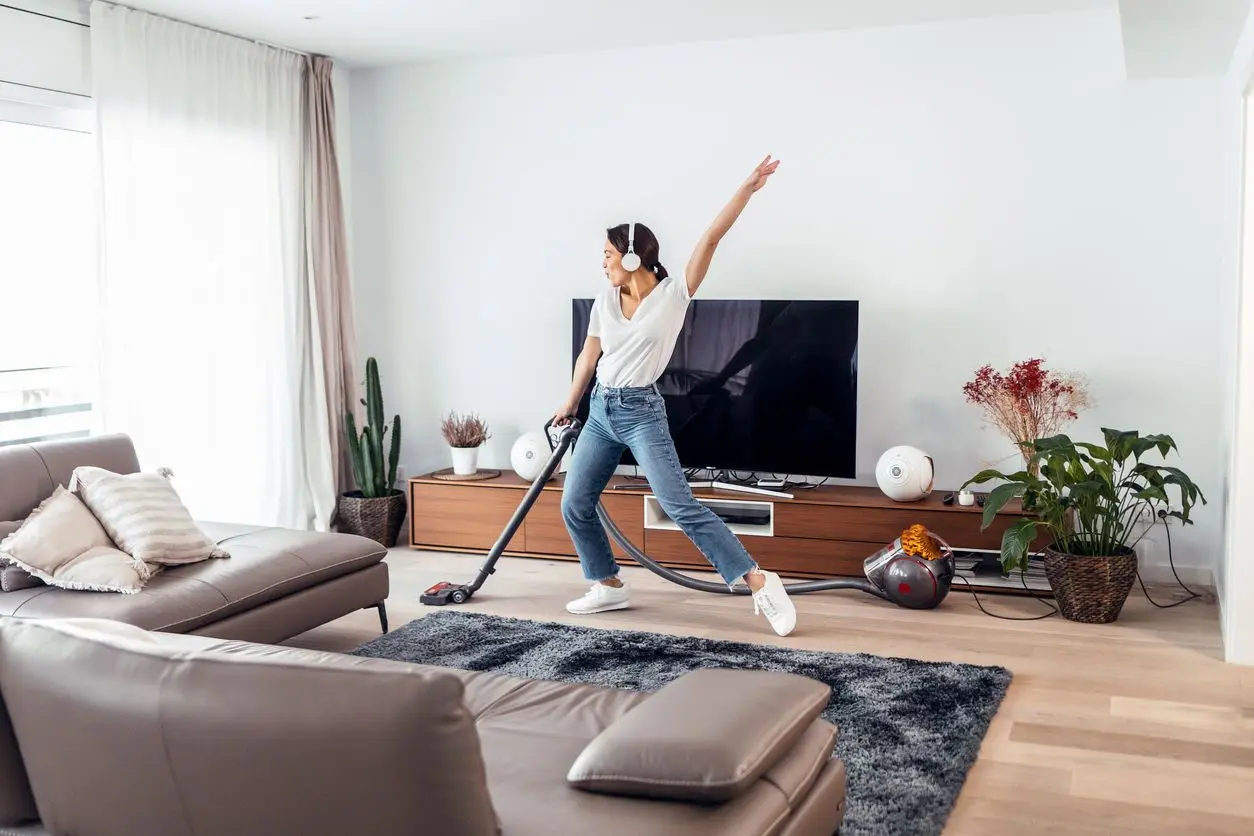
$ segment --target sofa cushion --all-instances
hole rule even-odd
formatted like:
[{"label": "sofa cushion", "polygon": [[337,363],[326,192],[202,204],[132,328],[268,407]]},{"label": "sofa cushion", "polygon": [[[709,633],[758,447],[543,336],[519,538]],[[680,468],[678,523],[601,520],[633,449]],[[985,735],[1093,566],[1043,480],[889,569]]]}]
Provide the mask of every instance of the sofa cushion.
[{"label": "sofa cushion", "polygon": [[0,615],[35,619],[50,618],[84,617],[112,619],[147,629],[182,632],[216,619],[215,613],[226,605],[220,592],[208,585],[199,583],[193,578],[163,571],[155,574],[140,593],[133,595],[60,589],[50,586],[21,590],[0,595]]},{"label": "sofa cushion", "polygon": [[[574,786],[591,791],[664,799],[703,802],[723,802],[738,797],[775,765],[813,725],[830,699],[831,686],[807,677],[771,671],[708,668],[692,671],[667,685],[611,723],[588,746],[570,768],[568,779]],[[737,699],[713,712],[709,706],[721,704],[720,694],[735,693]]]},{"label": "sofa cushion", "polygon": [[50,497],[40,504],[22,524],[20,528],[0,541],[0,561],[18,566],[52,586],[68,589],[133,594],[142,589],[153,571],[140,560],[116,548],[100,522],[78,497],[61,486],[57,486]]},{"label": "sofa cushion", "polygon": [[506,677],[490,674],[480,674],[466,681],[467,701],[480,728],[504,729],[519,728],[590,740],[647,698],[648,693],[618,688]]},{"label": "sofa cushion", "polygon": [[110,836],[169,836],[194,833],[262,833],[272,836],[368,832],[374,836],[426,833],[454,836],[495,836],[499,831],[473,720],[463,703],[460,679],[402,664],[309,651],[126,630],[125,625],[53,620],[0,619],[0,688],[25,759],[33,793],[48,832]]},{"label": "sofa cushion", "polygon": [[[216,542],[233,553],[237,550],[249,549],[270,556],[284,554],[299,558],[313,578],[303,585],[307,585],[352,572],[383,560],[388,550],[375,540],[353,534],[296,530],[270,527],[260,528],[232,526],[230,535],[217,537]],[[228,561],[215,565],[224,566]]]},{"label": "sofa cushion", "polygon": [[262,528],[229,536],[218,541],[233,554],[231,559],[172,569],[173,573],[188,573],[201,583],[210,585],[219,591],[226,602],[216,617],[221,617],[242,611],[381,562],[388,551],[376,541],[356,535],[271,528]]},{"label": "sofa cushion", "polygon": [[566,780],[566,772],[588,742],[581,734],[564,735],[552,729],[532,730],[521,727],[480,727],[479,732],[492,800],[509,836],[554,836],[558,834],[594,833],[600,836],[755,836],[776,832],[790,811],[784,794],[767,781],[759,781],[733,800],[718,805],[657,801],[587,792],[571,786]]},{"label": "sofa cushion", "polygon": [[167,476],[160,473],[139,473],[119,474],[97,467],[84,466],[74,470],[70,486],[97,517],[117,547],[148,564],[181,565],[230,556],[199,529]]},{"label": "sofa cushion", "polygon": [[232,539],[244,534],[265,530],[267,526],[197,520],[197,524],[202,532],[219,546],[225,546]]},{"label": "sofa cushion", "polygon": [[387,552],[379,543],[355,535],[262,528],[237,535],[228,541],[232,558],[162,568],[139,595],[96,594],[45,587],[0,595],[0,615],[40,618],[88,617],[113,619],[151,630],[186,632],[381,561]]}]

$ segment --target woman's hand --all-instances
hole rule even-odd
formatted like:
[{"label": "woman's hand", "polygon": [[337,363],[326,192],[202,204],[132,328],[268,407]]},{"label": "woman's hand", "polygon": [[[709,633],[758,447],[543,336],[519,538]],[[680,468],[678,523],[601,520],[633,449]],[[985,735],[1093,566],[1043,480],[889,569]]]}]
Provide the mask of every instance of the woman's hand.
[{"label": "woman's hand", "polygon": [[773,160],[769,153],[753,170],[747,179],[742,183],[729,203],[723,208],[697,244],[686,266],[685,275],[689,296],[695,295],[705,278],[715,250],[723,237],[736,221],[754,193],[762,188],[779,166],[779,160]]},{"label": "woman's hand", "polygon": [[553,415],[551,424],[558,427],[565,426],[576,413],[577,409],[577,404],[570,402],[565,402]]},{"label": "woman's hand", "polygon": [[771,155],[768,154],[763,160],[753,171],[744,183],[742,187],[751,193],[755,192],[764,186],[768,179],[775,171],[778,167],[780,160],[771,160]]}]

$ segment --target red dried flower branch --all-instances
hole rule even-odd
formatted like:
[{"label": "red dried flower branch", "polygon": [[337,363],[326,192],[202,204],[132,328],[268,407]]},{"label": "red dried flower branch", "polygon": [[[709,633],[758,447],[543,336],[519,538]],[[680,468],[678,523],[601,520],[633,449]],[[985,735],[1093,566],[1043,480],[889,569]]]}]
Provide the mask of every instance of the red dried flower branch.
[{"label": "red dried flower branch", "polygon": [[983,408],[986,420],[1008,436],[1018,447],[1026,463],[1032,456],[1032,441],[1059,433],[1063,426],[1077,418],[1080,410],[1092,405],[1083,377],[1077,374],[1052,372],[1043,367],[1044,359],[1035,358],[1015,363],[1005,375],[986,364],[980,368],[973,379],[962,386],[967,401]]}]

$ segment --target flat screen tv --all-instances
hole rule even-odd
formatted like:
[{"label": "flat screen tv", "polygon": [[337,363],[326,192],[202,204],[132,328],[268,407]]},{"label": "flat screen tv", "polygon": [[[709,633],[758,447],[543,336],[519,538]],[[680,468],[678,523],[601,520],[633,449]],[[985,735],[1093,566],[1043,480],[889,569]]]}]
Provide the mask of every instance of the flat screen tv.
[{"label": "flat screen tv", "polygon": [[[658,385],[665,399],[668,418],[680,461],[684,468],[790,476],[854,478],[856,464],[859,307],[857,301],[731,300],[701,298],[691,301],[676,346]],[[592,299],[572,300],[572,367],[586,339]],[[587,420],[592,386],[583,396],[578,413],[581,420]],[[636,465],[633,455],[626,450],[621,464]]]}]

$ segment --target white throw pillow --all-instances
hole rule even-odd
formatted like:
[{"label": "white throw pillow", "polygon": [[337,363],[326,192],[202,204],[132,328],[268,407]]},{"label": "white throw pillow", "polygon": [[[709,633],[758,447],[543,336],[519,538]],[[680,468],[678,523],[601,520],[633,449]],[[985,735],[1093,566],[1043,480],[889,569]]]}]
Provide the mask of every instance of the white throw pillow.
[{"label": "white throw pillow", "polygon": [[134,557],[116,548],[105,529],[81,500],[61,486],[57,486],[52,494],[24,521],[19,529],[0,542],[0,559],[12,563],[49,585],[67,589],[133,594],[141,590],[153,573],[153,569]]},{"label": "white throw pillow", "polygon": [[84,466],[74,469],[69,489],[76,492],[95,515],[118,548],[148,564],[167,565],[189,564],[211,558],[224,558],[230,556],[199,529],[169,479],[160,473],[117,474],[101,468]]},{"label": "white throw pillow", "polygon": [[[44,586],[44,582],[16,564],[0,559],[0,591],[11,592],[23,589]],[[4,540],[22,527],[22,521],[0,521],[0,554],[2,554]]]}]

